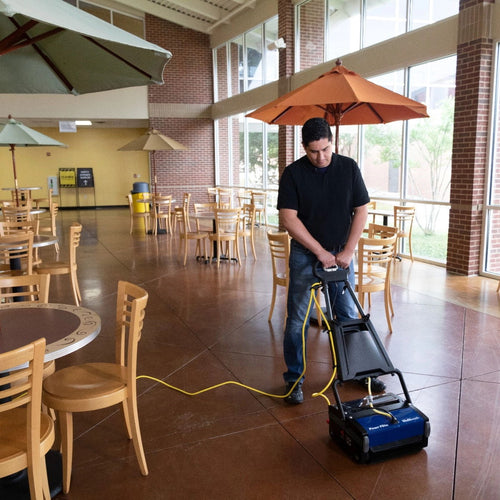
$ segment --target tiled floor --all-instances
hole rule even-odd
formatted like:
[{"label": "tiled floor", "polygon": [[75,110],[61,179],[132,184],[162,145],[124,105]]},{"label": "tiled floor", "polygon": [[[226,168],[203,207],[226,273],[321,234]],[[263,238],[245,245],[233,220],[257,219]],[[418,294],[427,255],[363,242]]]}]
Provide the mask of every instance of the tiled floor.
[{"label": "tiled floor", "polygon": [[[404,261],[395,265],[393,293],[396,313],[393,320],[394,334],[388,334],[381,299],[375,295],[371,313],[373,322],[395,366],[402,370],[415,405],[429,416],[432,429],[428,447],[418,453],[368,465],[355,464],[330,439],[327,426],[328,408],[325,399],[311,396],[327,384],[332,370],[328,336],[314,328],[309,330],[307,376],[304,386],[305,403],[296,407],[231,384],[191,397],[147,379],[138,380],[140,422],[150,475],[141,477],[131,443],[126,439],[120,415],[115,409],[75,415],[74,467],[70,494],[58,498],[83,499],[301,499],[499,499],[500,409],[500,309],[495,280],[447,276],[443,268]],[[241,264],[205,265],[190,257],[185,268],[177,256],[177,241],[166,235],[144,235],[138,227],[130,237],[128,213],[124,208],[93,211],[60,211],[60,224],[66,228],[75,219],[85,226],[78,254],[80,283],[84,305],[97,311],[103,318],[103,330],[99,337],[85,348],[58,361],[58,367],[89,360],[112,359],[115,286],[119,278],[142,285],[149,293],[144,332],[139,348],[138,372],[193,392],[231,379],[277,395],[283,391],[282,331],[285,297],[280,294],[271,325],[267,320],[271,294],[271,267],[264,228],[258,229],[257,262],[249,255]],[[52,279],[51,301],[71,301],[66,277]],[[361,389],[347,384],[343,392],[346,400],[364,396]],[[389,390],[400,391],[395,379],[389,378]]]}]

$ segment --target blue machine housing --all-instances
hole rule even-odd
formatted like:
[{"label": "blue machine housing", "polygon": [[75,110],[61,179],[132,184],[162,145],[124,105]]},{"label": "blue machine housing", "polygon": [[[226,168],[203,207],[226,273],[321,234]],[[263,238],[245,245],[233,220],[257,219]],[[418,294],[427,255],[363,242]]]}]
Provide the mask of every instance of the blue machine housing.
[{"label": "blue machine housing", "polygon": [[342,403],[342,409],[335,405],[329,405],[329,417],[330,435],[356,462],[365,463],[387,458],[406,452],[419,450],[427,445],[430,432],[430,424],[426,415],[402,398],[391,393],[387,393],[382,396],[374,398],[372,407],[367,404],[366,398]]}]

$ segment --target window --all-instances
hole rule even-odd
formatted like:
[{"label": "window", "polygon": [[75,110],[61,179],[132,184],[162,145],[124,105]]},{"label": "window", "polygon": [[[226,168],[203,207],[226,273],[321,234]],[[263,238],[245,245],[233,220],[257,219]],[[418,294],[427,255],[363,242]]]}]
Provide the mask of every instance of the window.
[{"label": "window", "polygon": [[325,0],[310,0],[299,5],[297,12],[298,27],[297,31],[296,54],[297,63],[296,72],[312,67],[324,61],[325,29],[326,25],[325,18]]},{"label": "window", "polygon": [[406,0],[365,0],[365,19],[363,35],[363,48],[400,35],[406,31]]},{"label": "window", "polygon": [[360,46],[361,10],[361,0],[328,0],[327,37],[327,59],[333,59],[345,54],[359,50]]},{"label": "window", "polygon": [[492,112],[492,137],[491,142],[492,146],[491,157],[488,180],[488,188],[486,204],[486,222],[484,230],[485,250],[485,254],[483,270],[489,273],[500,274],[500,154],[499,138],[500,126],[500,105],[499,100],[500,94],[499,90],[500,74],[500,69],[499,65],[500,61],[500,46],[497,45],[495,82],[494,89],[494,102]]}]

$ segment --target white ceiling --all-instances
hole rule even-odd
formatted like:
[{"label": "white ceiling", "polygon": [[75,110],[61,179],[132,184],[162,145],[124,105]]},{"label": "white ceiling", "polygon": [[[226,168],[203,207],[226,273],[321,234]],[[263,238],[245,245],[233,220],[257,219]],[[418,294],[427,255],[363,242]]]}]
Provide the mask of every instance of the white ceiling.
[{"label": "white ceiling", "polygon": [[212,34],[214,29],[224,24],[230,23],[234,15],[243,13],[246,10],[255,8],[256,0],[114,0],[114,4],[120,4],[155,16],[196,31],[208,34]]}]

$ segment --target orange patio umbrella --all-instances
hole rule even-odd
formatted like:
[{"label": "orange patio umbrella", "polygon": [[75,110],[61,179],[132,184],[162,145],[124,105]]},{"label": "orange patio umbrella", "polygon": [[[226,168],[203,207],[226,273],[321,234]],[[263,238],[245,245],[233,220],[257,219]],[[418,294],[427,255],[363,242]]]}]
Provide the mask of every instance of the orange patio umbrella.
[{"label": "orange patio umbrella", "polygon": [[286,125],[302,125],[309,119],[315,117],[322,117],[327,120],[330,125],[335,126],[335,150],[338,154],[339,124],[352,125],[386,123],[394,121],[428,117],[425,105],[369,81],[343,66],[338,59],[333,69],[314,80],[290,92],[246,115],[271,124]]}]

